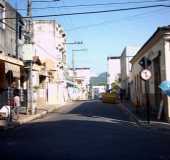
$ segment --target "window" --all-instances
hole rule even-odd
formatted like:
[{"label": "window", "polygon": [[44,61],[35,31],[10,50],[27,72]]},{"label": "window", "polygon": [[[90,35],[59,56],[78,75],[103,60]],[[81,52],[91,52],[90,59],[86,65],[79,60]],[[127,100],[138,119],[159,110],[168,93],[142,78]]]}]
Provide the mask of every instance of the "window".
[{"label": "window", "polygon": [[4,8],[0,3],[0,29],[4,29],[5,28],[5,24],[3,22],[5,21],[3,20],[5,17],[5,12]]},{"label": "window", "polygon": [[19,38],[21,41],[22,37],[22,27],[23,26],[19,25]]}]

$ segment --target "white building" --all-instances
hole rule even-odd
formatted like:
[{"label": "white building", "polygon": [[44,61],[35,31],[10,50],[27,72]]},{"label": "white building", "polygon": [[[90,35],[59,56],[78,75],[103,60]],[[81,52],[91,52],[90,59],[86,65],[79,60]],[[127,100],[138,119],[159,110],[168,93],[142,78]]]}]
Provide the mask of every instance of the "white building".
[{"label": "white building", "polygon": [[164,114],[161,115],[169,121],[170,119],[170,97],[164,96],[162,94],[160,89],[159,88],[160,83],[165,80],[170,80],[170,62],[169,64],[170,56],[170,26],[167,26],[163,27],[159,27],[155,32],[140,49],[137,53],[132,59],[131,61],[132,65],[132,84],[131,82],[132,90],[132,101],[135,105],[140,106],[146,106],[146,100],[145,83],[146,82],[141,79],[140,73],[143,68],[139,64],[140,60],[144,57],[149,58],[147,59],[151,60],[151,65],[147,68],[151,70],[152,75],[151,79],[149,81],[149,100],[150,104],[151,112],[154,113],[158,114],[160,107],[160,103],[162,99],[164,103]]},{"label": "white building", "polygon": [[119,79],[120,73],[120,57],[107,57],[107,84],[109,89],[111,88],[111,84]]},{"label": "white building", "polygon": [[126,95],[126,99],[127,97],[129,100],[130,96],[130,89],[131,73],[131,65],[130,61],[137,52],[139,49],[139,47],[132,46],[128,46],[126,47],[125,47],[120,57],[121,75],[120,73],[121,84],[121,88],[125,90]]},{"label": "white building", "polygon": [[37,68],[34,67],[36,65],[33,65],[33,70],[34,75],[33,79],[36,78],[40,79],[38,80],[32,80],[39,83],[36,84],[35,85],[39,87],[37,94],[38,94],[38,98],[37,103],[41,103],[40,104],[36,104],[40,106],[47,104],[64,104],[66,95],[66,89],[65,91],[66,86],[64,82],[64,67],[66,64],[66,35],[64,32],[63,28],[58,24],[57,24],[55,20],[36,20],[34,21],[33,22],[33,39],[32,37],[33,44],[26,44],[24,47],[24,60],[29,61],[27,60],[32,60],[34,64],[38,64]]},{"label": "white building", "polygon": [[70,71],[70,75],[72,75],[74,80],[75,85],[78,87],[78,91],[77,92],[78,96],[77,99],[82,100],[87,100],[89,98],[90,84],[91,71],[90,68],[75,68],[74,73],[72,68]]},{"label": "white building", "polygon": [[91,92],[92,96],[92,99],[96,99],[101,98],[101,93],[104,93],[106,90],[106,86],[92,86],[92,92],[91,90],[92,94]]}]

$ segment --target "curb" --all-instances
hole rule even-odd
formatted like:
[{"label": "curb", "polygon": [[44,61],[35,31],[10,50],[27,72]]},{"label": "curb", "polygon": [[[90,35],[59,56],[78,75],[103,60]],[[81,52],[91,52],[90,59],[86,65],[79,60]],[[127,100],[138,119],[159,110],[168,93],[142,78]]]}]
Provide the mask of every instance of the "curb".
[{"label": "curb", "polygon": [[39,118],[47,114],[49,112],[47,111],[43,111],[43,112],[33,115],[22,120],[17,121],[18,124],[21,125],[34,120]]},{"label": "curb", "polygon": [[61,108],[63,106],[61,106],[57,107],[51,108],[41,112],[41,113],[36,114],[26,118],[22,120],[19,120],[17,123],[20,125],[27,123],[36,119],[37,119],[41,118],[49,113],[50,113],[56,110]]},{"label": "curb", "polygon": [[33,115],[29,116],[31,117],[26,117],[26,118],[22,120],[17,120],[19,121],[15,122],[9,126],[5,128],[5,130],[12,129],[16,128],[17,127],[21,126],[27,123],[32,121],[43,117],[49,113],[50,113],[61,108],[63,106],[57,106],[59,107],[55,107],[47,109],[48,110],[43,111],[40,113]]},{"label": "curb", "polygon": [[44,111],[43,111],[40,113],[33,115],[29,116],[31,117],[26,117],[26,118],[22,120],[17,120],[19,121],[15,122],[6,128],[4,129],[6,130],[15,128],[23,125],[36,119],[42,118],[43,117],[49,113],[53,113],[51,112],[58,110],[64,106],[67,105],[71,104],[73,102],[66,102],[66,103],[62,105],[57,105],[59,106],[55,105],[55,107],[53,107],[49,108]]},{"label": "curb", "polygon": [[133,120],[134,120],[137,125],[142,127],[145,126],[140,119],[127,108],[124,104],[120,103],[119,105],[121,108],[123,110],[128,113]]},{"label": "curb", "polygon": [[140,119],[131,111],[127,108],[125,104],[120,104],[121,108],[125,111],[129,113],[127,114],[130,114],[135,121],[139,126],[144,127],[148,129],[155,129],[153,128],[158,129],[165,129],[170,131],[170,123],[155,121],[150,121],[150,124],[147,123],[149,122]]}]

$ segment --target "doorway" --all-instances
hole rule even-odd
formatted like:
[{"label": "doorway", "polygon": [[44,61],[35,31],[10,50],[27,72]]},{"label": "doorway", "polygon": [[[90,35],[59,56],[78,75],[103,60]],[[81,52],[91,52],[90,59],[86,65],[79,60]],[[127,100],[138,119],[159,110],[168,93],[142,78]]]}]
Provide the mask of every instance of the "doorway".
[{"label": "doorway", "polygon": [[155,97],[155,107],[156,105],[155,109],[158,111],[160,104],[160,102],[162,98],[161,91],[159,87],[159,86],[161,82],[161,74],[160,67],[161,69],[160,60],[160,51],[159,54],[153,61],[154,73],[154,83]]}]

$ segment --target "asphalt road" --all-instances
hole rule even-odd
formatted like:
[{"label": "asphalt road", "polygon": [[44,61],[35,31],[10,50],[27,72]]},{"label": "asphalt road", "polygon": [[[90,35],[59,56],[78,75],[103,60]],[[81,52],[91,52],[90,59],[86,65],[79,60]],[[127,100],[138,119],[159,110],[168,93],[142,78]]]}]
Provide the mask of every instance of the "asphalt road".
[{"label": "asphalt road", "polygon": [[26,125],[4,132],[0,132],[0,159],[5,160],[25,160],[29,159],[30,160],[34,159],[41,160],[43,159],[50,160],[115,160],[170,160],[170,133],[161,132],[156,129],[149,129],[138,126],[128,113],[120,109],[119,105],[108,104],[104,104],[98,101],[93,101],[89,102],[77,102],[67,105],[53,113],[50,114],[42,119],[36,120]]}]

